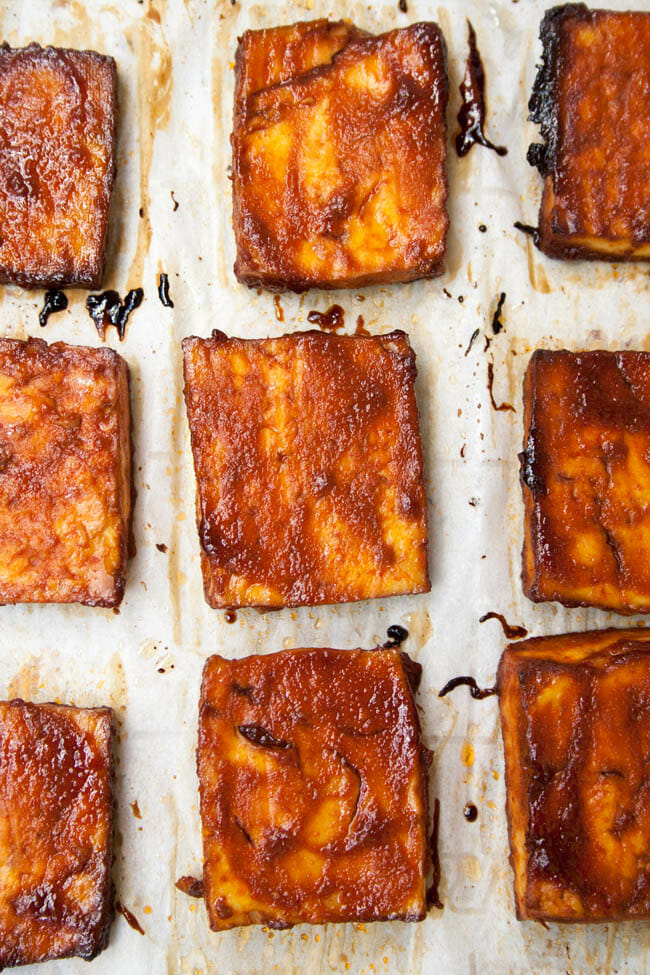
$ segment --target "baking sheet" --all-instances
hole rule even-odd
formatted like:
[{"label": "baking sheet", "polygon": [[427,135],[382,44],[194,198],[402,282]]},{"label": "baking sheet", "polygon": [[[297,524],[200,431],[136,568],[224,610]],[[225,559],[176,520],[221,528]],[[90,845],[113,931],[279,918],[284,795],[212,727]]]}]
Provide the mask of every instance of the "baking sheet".
[{"label": "baking sheet", "polygon": [[[547,3],[452,0],[445,6],[409,0],[407,14],[391,3],[268,0],[267,5],[182,0],[6,0],[0,4],[2,39],[17,47],[34,40],[112,53],[118,63],[120,107],[118,169],[104,288],[145,287],[145,302],[132,314],[123,344],[111,329],[106,340],[125,357],[131,369],[137,499],[134,524],[137,547],[120,613],[83,607],[19,606],[0,610],[0,688],[2,695],[115,707],[118,718],[116,888],[119,899],[136,915],[146,933],[142,937],[117,916],[108,949],[92,963],[94,975],[149,973],[249,975],[325,972],[357,974],[646,972],[650,929],[642,924],[567,926],[515,922],[505,827],[502,753],[495,697],[473,702],[463,688],[441,700],[436,694],[449,677],[470,672],[483,684],[492,683],[504,639],[498,622],[478,623],[483,612],[498,611],[536,635],[625,623],[606,613],[532,605],[523,598],[519,582],[522,512],[515,457],[522,439],[521,379],[533,348],[650,348],[647,318],[650,277],[646,266],[550,262],[513,226],[515,219],[535,224],[542,182],[524,160],[526,148],[538,135],[526,119],[526,104],[540,50],[536,32]],[[424,741],[435,750],[430,793],[441,800],[440,842],[442,911],[433,910],[422,924],[333,925],[280,931],[253,928],[210,934],[203,905],[173,888],[177,877],[202,869],[194,753],[202,662],[214,651],[230,657],[300,646],[372,647],[394,622],[410,631],[404,648],[425,667],[420,696]],[[325,310],[334,301],[344,306],[348,332],[361,313],[370,332],[406,329],[418,358],[418,389],[429,503],[432,592],[427,595],[265,614],[240,610],[233,625],[204,605],[194,518],[194,479],[182,397],[181,338],[218,329],[250,338],[306,328],[309,309]],[[280,297],[284,323],[278,321],[272,296],[245,290],[233,278],[234,244],[230,225],[229,140],[236,38],[243,30],[320,16],[345,17],[374,32],[430,18],[439,21],[449,46],[450,231],[447,272],[438,280],[352,292]],[[39,328],[43,294],[6,286],[0,294],[0,333],[96,345],[101,342],[85,309],[86,292],[67,291],[70,307]],[[460,161],[451,148],[466,49],[466,16],[472,19],[487,74],[488,136],[510,150],[503,159],[478,146]],[[70,960],[37,967],[41,975],[87,973],[87,962]],[[485,383],[488,362],[494,362],[494,397],[514,404],[516,412],[494,412]],[[168,273],[174,309],[163,308],[155,291],[160,270]],[[504,330],[493,338],[489,325],[501,291],[505,291]],[[478,805],[478,821],[466,823],[462,809],[468,800]],[[608,0],[611,7],[648,9],[648,2]],[[463,354],[476,327],[482,336]]]}]

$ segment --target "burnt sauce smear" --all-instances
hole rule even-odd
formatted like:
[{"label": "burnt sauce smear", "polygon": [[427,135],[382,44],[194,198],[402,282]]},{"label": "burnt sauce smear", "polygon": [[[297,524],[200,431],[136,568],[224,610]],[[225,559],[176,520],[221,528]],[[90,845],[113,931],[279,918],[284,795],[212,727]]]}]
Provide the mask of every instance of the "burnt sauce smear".
[{"label": "burnt sauce smear", "polygon": [[494,366],[492,362],[488,362],[487,373],[487,386],[490,397],[491,404],[494,410],[499,412],[504,411],[509,411],[516,412],[514,407],[509,403],[504,401],[500,405],[496,403],[493,392],[494,372]]},{"label": "burnt sauce smear", "polygon": [[501,314],[506,298],[506,292],[501,292],[498,300],[496,309],[492,319],[492,323],[491,323],[493,334],[498,334],[504,328],[504,324],[501,318]]},{"label": "burnt sauce smear", "polygon": [[159,277],[158,294],[160,300],[163,306],[166,307],[173,308],[174,304],[170,297],[168,276],[165,272],[161,272]]},{"label": "burnt sauce smear", "polygon": [[433,824],[430,839],[430,847],[432,866],[432,881],[426,893],[427,905],[442,910],[444,906],[440,900],[439,893],[439,888],[441,877],[441,870],[438,846],[439,830],[440,808],[440,802],[438,798],[434,799],[433,819]]},{"label": "burnt sauce smear", "polygon": [[39,323],[41,327],[45,327],[51,314],[64,310],[68,307],[68,299],[64,292],[57,290],[48,290],[45,295],[43,308],[39,314]]},{"label": "burnt sauce smear", "polygon": [[104,338],[106,328],[112,324],[116,329],[121,342],[124,338],[128,319],[132,311],[139,307],[144,297],[144,292],[142,288],[129,290],[123,302],[117,292],[113,290],[108,290],[101,293],[89,295],[86,300],[86,307],[102,339]]},{"label": "burnt sauce smear", "polygon": [[203,880],[188,875],[184,875],[177,880],[175,886],[178,889],[190,897],[198,898],[202,898],[204,895]]},{"label": "burnt sauce smear", "polygon": [[539,236],[539,228],[529,225],[523,223],[519,221],[515,221],[513,225],[515,229],[517,229],[528,235],[533,237],[536,244]]},{"label": "burnt sauce smear", "polygon": [[335,332],[344,326],[344,310],[340,305],[334,304],[325,312],[320,312],[313,310],[309,312],[307,318],[310,323],[316,325],[325,331]]},{"label": "burnt sauce smear", "polygon": [[488,688],[479,688],[474,678],[470,676],[461,676],[450,679],[439,693],[438,697],[443,697],[459,686],[469,686],[471,697],[478,700],[491,696],[496,695],[498,692],[496,685]]},{"label": "burnt sauce smear", "polygon": [[115,910],[123,916],[131,928],[132,928],[144,936],[145,933],[135,915],[118,900],[115,903]]},{"label": "burnt sauce smear", "polygon": [[241,735],[253,744],[268,748],[289,749],[291,744],[283,740],[275,738],[269,731],[261,726],[254,724],[238,725],[238,730]]},{"label": "burnt sauce smear", "polygon": [[522,626],[509,624],[503,615],[499,613],[490,611],[479,618],[479,623],[483,623],[491,619],[495,619],[500,622],[506,637],[510,639],[518,639],[526,637],[528,633],[527,629]]},{"label": "burnt sauce smear", "polygon": [[480,333],[479,328],[475,329],[470,338],[466,349],[464,353],[464,357],[467,357],[475,341],[478,337]]},{"label": "burnt sauce smear", "polygon": [[466,63],[464,76],[460,86],[460,91],[463,102],[458,114],[460,129],[456,137],[455,144],[457,154],[462,157],[468,153],[474,144],[478,144],[494,151],[501,156],[507,155],[507,148],[493,144],[485,135],[484,130],[486,113],[485,92],[485,73],[481,57],[478,50],[474,28],[468,19],[468,37],[469,51]]}]

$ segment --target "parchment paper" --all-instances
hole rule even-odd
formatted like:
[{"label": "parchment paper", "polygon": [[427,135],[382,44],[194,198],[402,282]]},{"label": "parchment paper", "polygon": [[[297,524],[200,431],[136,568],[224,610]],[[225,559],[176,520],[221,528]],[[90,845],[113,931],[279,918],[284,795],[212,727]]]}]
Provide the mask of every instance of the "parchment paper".
[{"label": "parchment paper", "polygon": [[[145,301],[132,315],[123,344],[111,329],[106,340],[126,358],[131,369],[134,424],[137,556],[131,562],[121,613],[81,607],[21,606],[0,609],[0,694],[115,708],[119,719],[117,779],[118,810],[115,879],[118,898],[140,919],[144,938],[117,916],[108,949],[91,964],[94,975],[181,973],[232,975],[478,973],[646,972],[650,930],[647,925],[544,926],[515,921],[505,824],[502,751],[495,698],[473,702],[463,688],[441,700],[436,694],[448,678],[463,672],[491,684],[505,640],[498,622],[477,623],[482,614],[493,609],[537,635],[626,623],[612,614],[532,605],[523,598],[519,578],[523,519],[516,460],[522,437],[521,381],[529,354],[536,347],[649,349],[647,314],[650,279],[647,267],[555,262],[540,255],[513,222],[536,223],[541,181],[524,159],[538,132],[526,119],[526,105],[540,53],[537,27],[548,2],[409,1],[407,14],[391,3],[268,0],[267,5],[196,0],[4,0],[0,5],[1,38],[16,47],[36,41],[109,52],[118,63],[120,106],[118,165],[105,287],[145,289]],[[203,904],[176,891],[175,879],[202,869],[194,751],[201,668],[210,653],[238,656],[299,646],[370,647],[382,641],[391,623],[401,623],[411,634],[404,648],[425,667],[420,697],[424,742],[435,750],[430,793],[441,800],[442,911],[433,910],[423,924],[334,925],[275,932],[257,928],[210,934]],[[191,333],[206,336],[215,327],[240,336],[263,336],[306,328],[309,309],[325,310],[333,301],[343,305],[349,332],[361,313],[373,334],[403,327],[415,347],[429,505],[432,590],[429,595],[267,614],[240,610],[233,625],[203,601],[194,513],[194,481],[182,393],[180,340]],[[228,171],[235,40],[246,27],[270,26],[318,16],[343,17],[375,32],[430,18],[439,21],[448,45],[451,95],[449,113],[450,231],[447,273],[437,280],[362,291],[281,297],[284,324],[277,320],[272,297],[239,287],[231,271],[234,256]],[[6,287],[0,299],[0,333],[95,345],[101,342],[85,309],[85,291],[67,291],[71,306],[41,330],[37,318],[44,294]],[[467,42],[465,17],[472,19],[487,73],[488,136],[510,150],[504,158],[477,146],[461,161],[452,149]],[[35,968],[41,975],[87,973],[87,963],[72,959]],[[486,386],[488,361],[494,361],[494,399],[513,403],[517,412],[494,412]],[[163,308],[155,291],[160,270],[168,273],[174,309]],[[506,291],[502,333],[492,337],[490,323],[500,291]],[[607,0],[610,7],[648,8],[647,0]],[[478,821],[466,823],[462,809],[468,800],[478,805]],[[482,335],[463,355],[476,327]],[[486,353],[483,332],[493,339]]]}]

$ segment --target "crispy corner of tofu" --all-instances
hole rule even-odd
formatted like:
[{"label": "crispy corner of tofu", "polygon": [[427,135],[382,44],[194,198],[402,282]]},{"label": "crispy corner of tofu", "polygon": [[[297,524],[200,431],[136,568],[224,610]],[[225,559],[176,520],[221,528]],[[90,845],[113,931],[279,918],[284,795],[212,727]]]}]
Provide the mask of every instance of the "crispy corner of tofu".
[{"label": "crispy corner of tofu", "polygon": [[233,221],[237,246],[236,277],[250,286],[260,285],[272,290],[353,287],[375,282],[407,281],[443,273],[448,222],[445,115],[448,89],[444,41],[437,24],[422,23],[375,37],[344,25],[320,21],[306,34],[287,27],[248,33],[239,45],[233,133]]},{"label": "crispy corner of tofu", "polygon": [[0,125],[6,142],[0,160],[0,279],[27,287],[100,287],[103,275],[110,206],[116,165],[117,85],[115,60],[95,52],[53,48],[34,44],[22,49],[0,47]]},{"label": "crispy corner of tofu", "polygon": [[389,919],[420,920],[426,915],[426,877],[430,864],[428,837],[427,769],[406,658],[396,650],[356,651],[302,649],[230,661],[214,655],[206,664],[202,684],[197,755],[204,848],[204,892],[211,928],[218,930],[251,923],[283,928],[295,924]]},{"label": "crispy corner of tofu", "polygon": [[0,703],[0,863],[0,966],[15,966],[75,956],[91,959],[106,947],[113,914],[111,871],[113,844],[113,714],[110,708],[87,709],[53,704],[32,704],[18,699]]},{"label": "crispy corner of tofu", "polygon": [[113,350],[88,348],[32,339],[25,341],[5,339],[0,340],[0,603],[33,602],[79,602],[95,606],[116,607],[123,600],[127,560],[131,552],[131,439],[128,366]]}]

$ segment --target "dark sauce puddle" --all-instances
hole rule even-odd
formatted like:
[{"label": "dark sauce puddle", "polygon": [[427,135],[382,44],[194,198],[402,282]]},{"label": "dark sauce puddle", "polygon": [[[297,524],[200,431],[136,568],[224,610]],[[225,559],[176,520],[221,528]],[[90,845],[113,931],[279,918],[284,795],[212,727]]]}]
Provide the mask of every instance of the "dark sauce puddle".
[{"label": "dark sauce puddle", "polygon": [[86,307],[102,339],[105,337],[105,329],[112,324],[116,329],[121,342],[124,338],[127,323],[131,312],[140,306],[144,296],[143,288],[129,290],[123,302],[117,292],[113,290],[108,290],[99,294],[89,295],[86,300]]},{"label": "dark sauce puddle", "polygon": [[168,275],[162,271],[160,274],[158,289],[158,295],[161,302],[164,307],[174,308],[174,304],[170,296],[169,289],[169,282]]},{"label": "dark sauce puddle", "polygon": [[309,312],[307,318],[309,323],[317,325],[324,331],[335,332],[344,327],[344,310],[340,305],[334,304],[326,312],[320,312],[313,310]]},{"label": "dark sauce puddle", "polygon": [[388,639],[383,645],[386,649],[398,647],[408,638],[408,631],[400,625],[395,624],[389,626],[386,631]]},{"label": "dark sauce puddle", "polygon": [[460,88],[463,103],[458,114],[460,130],[456,137],[455,145],[458,156],[465,156],[475,143],[494,151],[501,156],[507,155],[507,148],[493,144],[485,135],[484,130],[486,113],[485,92],[485,73],[481,57],[478,50],[474,28],[468,19],[468,39],[469,51],[466,63],[465,72]]},{"label": "dark sauce puddle", "polygon": [[60,290],[48,290],[45,295],[43,308],[39,314],[39,323],[41,327],[45,327],[49,319],[50,315],[66,309],[68,306],[68,300],[66,295]]}]

